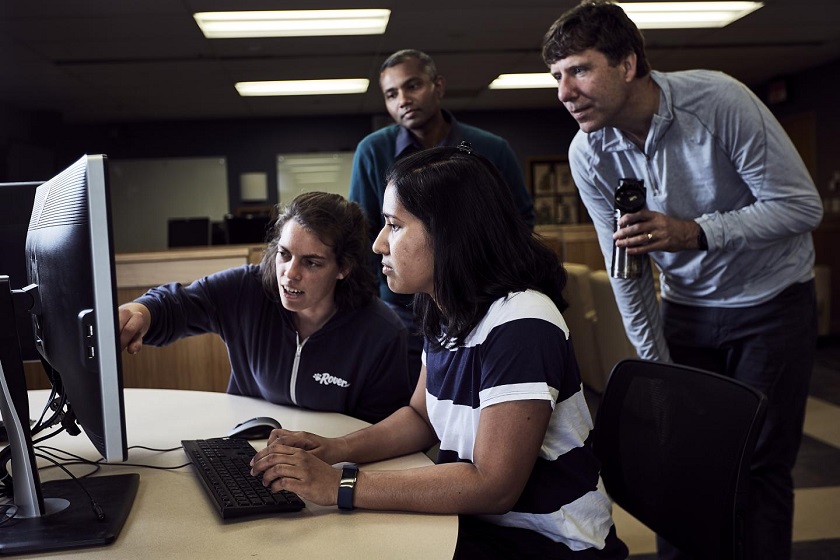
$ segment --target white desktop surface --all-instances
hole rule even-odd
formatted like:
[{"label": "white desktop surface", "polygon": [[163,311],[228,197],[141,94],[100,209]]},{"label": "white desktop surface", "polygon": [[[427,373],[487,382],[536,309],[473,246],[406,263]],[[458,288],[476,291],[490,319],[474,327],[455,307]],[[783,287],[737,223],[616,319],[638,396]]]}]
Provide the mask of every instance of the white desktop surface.
[{"label": "white desktop surface", "polygon": [[[452,557],[457,535],[457,516],[364,511],[341,512],[335,507],[322,507],[310,502],[301,512],[228,521],[221,520],[191,467],[168,471],[111,464],[103,467],[99,475],[136,472],[141,476],[138,493],[126,523],[115,543],[101,547],[62,551],[30,556],[40,558],[106,558],[110,559],[193,558],[209,559],[264,558],[304,560],[327,559],[440,559]],[[198,439],[224,436],[235,424],[257,416],[273,416],[287,429],[308,431],[327,436],[338,436],[368,425],[363,421],[336,413],[316,412],[272,404],[260,399],[207,392],[148,389],[125,389],[125,403],[128,444],[159,448],[178,447],[182,439]],[[159,453],[141,449],[130,449],[128,463],[180,466],[187,461],[183,451]],[[84,435],[73,437],[62,434],[43,443],[94,459],[99,455]],[[364,469],[402,469],[431,464],[426,454],[419,453],[360,467]],[[38,418],[50,391],[29,391],[30,417]],[[65,477],[57,468],[41,473],[42,481]],[[76,475],[89,471],[87,467],[72,467]],[[258,450],[265,441],[251,441]]]}]

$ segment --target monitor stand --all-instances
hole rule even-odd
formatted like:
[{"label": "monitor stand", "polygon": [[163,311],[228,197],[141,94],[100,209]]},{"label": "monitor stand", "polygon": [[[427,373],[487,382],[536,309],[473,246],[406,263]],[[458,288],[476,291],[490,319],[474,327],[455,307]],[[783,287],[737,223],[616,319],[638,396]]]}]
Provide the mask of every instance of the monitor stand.
[{"label": "monitor stand", "polygon": [[[7,454],[12,465],[13,495],[13,507],[6,507],[6,514],[0,514],[0,554],[32,553],[109,544],[117,538],[126,520],[136,495],[139,484],[139,475],[135,473],[41,482],[29,425],[29,403],[19,341],[14,320],[14,298],[21,297],[8,288],[8,277],[0,274],[0,414],[3,418],[9,442],[2,455]],[[5,476],[5,465],[0,465]]]},{"label": "monitor stand", "polygon": [[[78,480],[47,481],[41,484],[46,513],[42,516],[27,518],[12,517],[0,526],[0,554],[16,554],[98,546],[113,543],[119,534],[131,509],[139,484],[139,475],[135,473],[89,477]],[[104,518],[99,520],[90,499],[78,484],[82,484],[104,513]]]}]

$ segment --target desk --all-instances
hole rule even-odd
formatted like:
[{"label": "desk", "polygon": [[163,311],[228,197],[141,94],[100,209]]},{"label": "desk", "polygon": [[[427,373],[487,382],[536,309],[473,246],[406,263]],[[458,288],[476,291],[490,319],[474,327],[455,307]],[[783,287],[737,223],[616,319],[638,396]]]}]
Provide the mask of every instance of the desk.
[{"label": "desk", "polygon": [[[136,472],[140,474],[140,486],[130,515],[116,542],[108,546],[40,554],[37,558],[105,558],[109,559],[184,558],[286,558],[299,560],[342,559],[448,559],[452,557],[457,535],[457,516],[362,511],[342,513],[335,507],[322,507],[310,502],[301,512],[223,522],[216,513],[191,467],[172,471],[113,465],[103,467],[101,474]],[[288,429],[305,430],[327,436],[339,436],[367,425],[363,421],[336,413],[310,411],[271,404],[263,400],[220,393],[153,389],[125,389],[125,403],[128,444],[160,448],[180,447],[180,440],[224,436],[236,423],[258,416],[272,416]],[[178,465],[187,462],[183,452],[158,453],[140,449],[130,449],[128,462],[159,465]],[[44,443],[91,459],[99,456],[86,437],[61,435]],[[362,466],[366,470],[404,469],[431,464],[425,454],[416,454]],[[46,390],[29,391],[30,416],[38,417],[49,394]],[[42,471],[42,480],[58,479],[64,476],[56,469]],[[90,469],[72,467],[74,473],[81,474]],[[252,442],[257,449],[265,442]]]}]

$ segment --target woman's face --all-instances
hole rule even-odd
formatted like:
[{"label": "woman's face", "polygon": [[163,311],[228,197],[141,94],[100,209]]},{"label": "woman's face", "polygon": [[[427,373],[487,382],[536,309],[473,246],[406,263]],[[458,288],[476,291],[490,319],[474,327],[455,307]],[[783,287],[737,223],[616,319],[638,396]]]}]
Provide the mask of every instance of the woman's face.
[{"label": "woman's face", "polygon": [[291,312],[324,313],[330,312],[335,308],[334,295],[337,280],[344,278],[346,271],[340,270],[332,248],[326,245],[312,232],[304,228],[295,220],[291,219],[283,226],[275,260],[277,278],[282,305]]},{"label": "woman's face", "polygon": [[382,269],[390,289],[395,292],[405,294],[424,293],[434,296],[434,267],[433,252],[426,227],[418,218],[404,209],[397,199],[393,186],[389,184],[385,191],[383,203],[383,213],[385,224],[374,242],[373,249],[375,253],[382,255]]}]

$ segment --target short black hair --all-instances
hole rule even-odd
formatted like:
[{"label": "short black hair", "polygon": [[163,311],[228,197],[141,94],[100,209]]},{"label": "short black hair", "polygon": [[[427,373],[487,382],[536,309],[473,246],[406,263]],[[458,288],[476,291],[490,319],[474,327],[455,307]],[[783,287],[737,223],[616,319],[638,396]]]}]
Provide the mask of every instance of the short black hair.
[{"label": "short black hair", "polygon": [[380,68],[380,74],[389,68],[391,68],[408,60],[417,60],[421,63],[424,73],[433,81],[438,78],[438,72],[434,61],[429,55],[422,51],[414,49],[403,49],[392,54],[383,62]]}]

